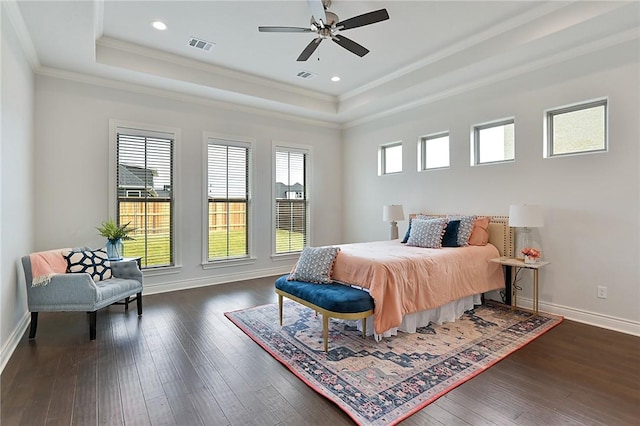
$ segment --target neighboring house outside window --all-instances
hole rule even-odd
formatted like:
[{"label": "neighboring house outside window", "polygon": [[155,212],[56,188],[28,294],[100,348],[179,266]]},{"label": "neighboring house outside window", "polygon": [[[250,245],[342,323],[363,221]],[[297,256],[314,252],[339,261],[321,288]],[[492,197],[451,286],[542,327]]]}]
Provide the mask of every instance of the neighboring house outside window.
[{"label": "neighboring house outside window", "polygon": [[608,141],[607,137],[608,129],[608,105],[607,98],[554,109],[546,111],[545,124],[544,158],[574,154],[601,152],[608,150]]},{"label": "neighboring house outside window", "polygon": [[135,230],[131,235],[133,239],[124,241],[124,257],[141,257],[142,268],[152,268],[171,267],[176,265],[175,222],[175,183],[174,158],[179,129],[162,129],[150,126],[112,121],[111,126],[115,155],[115,216],[119,224],[130,223]]},{"label": "neighboring house outside window", "polygon": [[207,261],[215,261],[237,259],[246,259],[249,255],[250,167],[250,160],[251,144],[247,142],[217,138],[210,135],[207,139],[207,245]]},{"label": "neighboring house outside window", "polygon": [[275,163],[274,178],[274,251],[275,255],[299,252],[309,243],[309,189],[308,184],[309,162],[309,149],[305,148],[275,145],[274,150]]}]

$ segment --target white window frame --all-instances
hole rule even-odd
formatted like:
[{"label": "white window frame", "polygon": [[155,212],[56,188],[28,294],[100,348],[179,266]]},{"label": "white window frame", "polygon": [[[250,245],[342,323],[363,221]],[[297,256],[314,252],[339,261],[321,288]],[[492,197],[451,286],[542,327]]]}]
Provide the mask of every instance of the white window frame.
[{"label": "white window frame", "polygon": [[[447,131],[443,132],[440,132],[423,136],[418,140],[418,171],[438,170],[450,168],[450,133]],[[448,163],[446,166],[432,167],[427,167],[427,147],[428,141],[442,138],[447,137]]]},{"label": "white window frame", "polygon": [[[209,269],[221,267],[235,266],[255,263],[256,259],[254,255],[255,251],[254,243],[255,239],[254,212],[252,198],[254,183],[253,162],[254,148],[256,141],[254,138],[234,135],[228,135],[215,132],[205,131],[203,134],[203,194],[202,217],[202,261],[201,265],[203,269]],[[248,174],[249,172],[248,181],[249,186],[248,190],[247,211],[248,240],[247,244],[248,252],[247,256],[212,260],[208,259],[208,216],[209,212],[208,193],[208,146],[210,143],[248,148]]]},{"label": "white window frame", "polygon": [[[544,135],[543,154],[543,158],[553,158],[578,155],[590,154],[608,152],[609,146],[609,105],[608,98],[599,98],[591,100],[548,109],[544,111],[544,123],[543,128]],[[604,106],[604,147],[600,149],[581,150],[558,154],[554,154],[553,143],[554,145],[553,134],[553,118],[558,115],[594,108],[600,106]]]},{"label": "white window frame", "polygon": [[300,252],[276,253],[276,197],[277,193],[276,182],[276,151],[285,151],[301,153],[306,155],[305,168],[305,191],[307,195],[306,204],[306,227],[305,231],[306,246],[312,246],[313,237],[312,226],[312,205],[314,197],[313,193],[312,172],[313,147],[309,145],[300,144],[277,141],[272,141],[272,193],[271,200],[272,204],[271,225],[272,235],[271,239],[272,247],[271,251],[273,260],[284,259],[298,258]]},{"label": "white window frame", "polygon": [[400,146],[401,151],[403,151],[403,141],[394,141],[396,142],[386,143],[378,146],[378,176],[399,174],[403,172],[403,152],[401,154],[400,171],[389,172],[387,171],[386,158],[386,150],[392,148]]},{"label": "white window frame", "polygon": [[[516,142],[515,127],[515,117],[510,117],[474,125],[471,130],[471,150],[470,148],[471,156],[470,164],[473,166],[508,163],[515,161],[515,146]],[[480,153],[480,132],[487,129],[505,126],[512,124],[514,127],[514,158],[494,161],[485,161],[481,162]]]},{"label": "white window frame", "polygon": [[117,177],[117,133],[126,133],[143,136],[173,139],[172,197],[174,201],[172,222],[171,226],[173,230],[172,243],[173,265],[144,269],[144,277],[177,273],[182,270],[182,260],[181,256],[182,248],[181,230],[177,224],[181,224],[180,180],[181,172],[180,168],[181,160],[181,128],[171,127],[147,123],[132,122],[121,120],[109,119],[109,164],[108,207],[109,217],[116,218],[117,212],[117,190],[118,186]]}]

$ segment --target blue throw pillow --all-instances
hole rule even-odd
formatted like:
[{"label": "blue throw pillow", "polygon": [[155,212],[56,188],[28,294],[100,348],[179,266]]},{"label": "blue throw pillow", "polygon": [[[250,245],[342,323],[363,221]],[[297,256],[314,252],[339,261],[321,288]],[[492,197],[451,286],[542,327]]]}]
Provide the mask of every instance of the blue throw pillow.
[{"label": "blue throw pillow", "polygon": [[457,242],[459,247],[465,247],[469,245],[468,240],[472,231],[476,216],[469,216],[453,215],[448,217],[449,220],[460,220]]},{"label": "blue throw pillow", "polygon": [[408,240],[410,235],[411,227],[411,223],[412,219],[410,217],[408,228],[403,239],[402,239],[401,243],[407,243]]},{"label": "blue throw pillow", "polygon": [[300,281],[316,283],[332,283],[331,274],[334,262],[337,255],[340,250],[338,247],[305,247],[302,252],[293,272],[289,275],[288,280],[293,281]]},{"label": "blue throw pillow", "polygon": [[460,220],[453,220],[448,222],[442,240],[442,247],[459,247],[457,240],[458,236],[458,232],[460,224]]}]

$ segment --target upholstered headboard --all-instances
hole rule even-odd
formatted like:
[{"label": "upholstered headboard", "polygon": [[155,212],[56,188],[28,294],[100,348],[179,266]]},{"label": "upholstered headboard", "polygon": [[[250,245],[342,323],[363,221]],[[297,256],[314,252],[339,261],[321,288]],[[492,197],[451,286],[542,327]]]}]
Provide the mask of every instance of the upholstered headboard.
[{"label": "upholstered headboard", "polygon": [[[488,227],[489,237],[489,242],[498,248],[501,257],[502,256],[514,257],[514,233],[512,228],[508,224],[509,220],[508,216],[496,216],[486,215],[491,219]],[[408,215],[412,218],[418,215],[434,217],[446,217],[446,214],[419,213]]]}]

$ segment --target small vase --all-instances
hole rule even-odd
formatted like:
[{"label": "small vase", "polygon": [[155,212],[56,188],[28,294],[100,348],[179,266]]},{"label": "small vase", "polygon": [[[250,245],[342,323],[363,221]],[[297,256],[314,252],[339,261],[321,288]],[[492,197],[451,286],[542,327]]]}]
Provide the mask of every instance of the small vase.
[{"label": "small vase", "polygon": [[528,264],[532,264],[537,262],[537,258],[531,256],[525,255],[524,256],[524,263]]},{"label": "small vase", "polygon": [[108,239],[106,245],[107,256],[109,260],[122,260],[123,244],[121,239],[112,240]]}]

